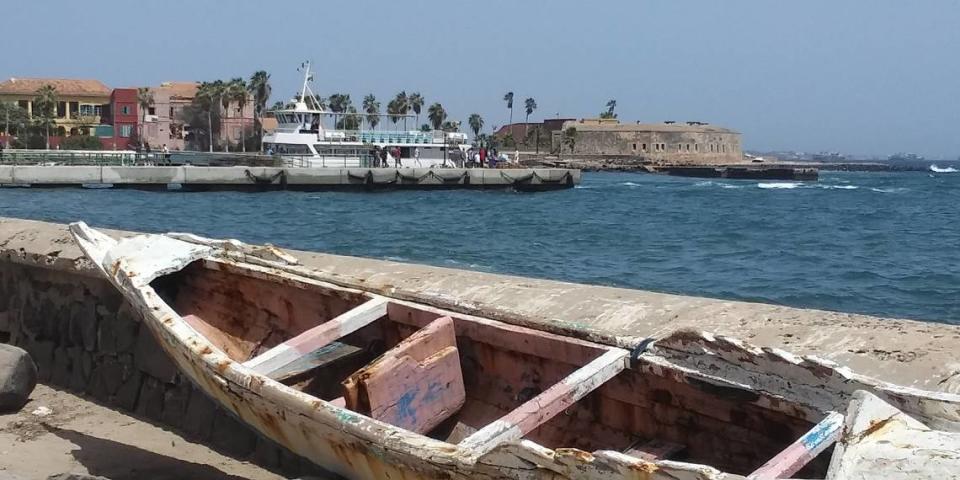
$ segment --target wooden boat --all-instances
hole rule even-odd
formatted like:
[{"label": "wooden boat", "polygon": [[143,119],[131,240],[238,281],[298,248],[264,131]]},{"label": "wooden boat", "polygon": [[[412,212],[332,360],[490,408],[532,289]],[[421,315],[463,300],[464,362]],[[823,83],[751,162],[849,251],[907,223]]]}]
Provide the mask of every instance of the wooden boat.
[{"label": "wooden boat", "polygon": [[141,235],[117,241],[78,222],[70,227],[79,245],[134,306],[180,369],[224,408],[266,436],[323,467],[348,478],[435,479],[711,479],[825,478],[830,462],[829,447],[841,434],[842,412],[856,390],[868,390],[933,429],[960,432],[960,396],[904,388],[863,377],[827,361],[749,345],[730,338],[685,329],[662,338],[615,345],[595,343],[573,334],[560,335],[485,317],[466,306],[453,309],[368,292],[302,266],[280,250],[181,234]]}]

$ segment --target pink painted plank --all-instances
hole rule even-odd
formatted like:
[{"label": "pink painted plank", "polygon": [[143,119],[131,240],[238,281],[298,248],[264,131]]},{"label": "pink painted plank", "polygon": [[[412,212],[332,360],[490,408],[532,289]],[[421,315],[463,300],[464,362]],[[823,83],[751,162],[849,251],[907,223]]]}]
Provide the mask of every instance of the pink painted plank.
[{"label": "pink painted plank", "polygon": [[465,392],[452,320],[448,316],[436,320],[404,340],[395,347],[367,366],[351,375],[344,383],[346,405],[349,409],[366,414],[375,419],[419,433],[426,433],[458,411],[465,403]]},{"label": "pink painted plank", "polygon": [[844,419],[843,415],[832,411],[827,417],[816,425],[799,439],[790,445],[747,477],[752,480],[770,480],[790,477],[801,469],[824,450],[835,442],[840,435],[842,430]]}]

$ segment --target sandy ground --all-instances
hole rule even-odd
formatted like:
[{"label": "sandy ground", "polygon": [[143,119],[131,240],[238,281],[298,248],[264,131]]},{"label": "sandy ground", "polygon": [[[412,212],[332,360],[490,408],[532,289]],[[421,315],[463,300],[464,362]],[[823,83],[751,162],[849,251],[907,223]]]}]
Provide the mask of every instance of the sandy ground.
[{"label": "sandy ground", "polygon": [[[223,456],[205,446],[187,441],[180,436],[141,420],[107,408],[67,392],[39,384],[26,407],[16,414],[0,415],[0,479],[11,475],[25,479],[45,479],[51,475],[66,472],[86,473],[108,477],[113,480],[154,479],[256,479],[271,480],[284,478],[251,464]],[[35,414],[42,406],[51,410],[46,416]]]}]

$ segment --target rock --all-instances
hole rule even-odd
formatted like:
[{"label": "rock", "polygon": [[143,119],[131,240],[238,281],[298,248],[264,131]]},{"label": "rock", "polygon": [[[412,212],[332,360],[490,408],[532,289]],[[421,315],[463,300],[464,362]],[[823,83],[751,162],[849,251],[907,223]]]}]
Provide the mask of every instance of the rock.
[{"label": "rock", "polygon": [[20,348],[0,343],[0,411],[17,411],[25,405],[37,382],[38,372],[35,364],[27,352]]}]

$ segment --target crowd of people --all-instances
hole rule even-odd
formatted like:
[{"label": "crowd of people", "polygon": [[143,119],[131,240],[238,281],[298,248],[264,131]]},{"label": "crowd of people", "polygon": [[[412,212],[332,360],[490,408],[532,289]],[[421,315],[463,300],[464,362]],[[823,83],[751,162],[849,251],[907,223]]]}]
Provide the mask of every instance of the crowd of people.
[{"label": "crowd of people", "polygon": [[[450,162],[453,166],[461,168],[498,168],[510,163],[518,163],[519,157],[519,152],[515,152],[513,158],[500,152],[495,147],[470,147],[466,152],[458,148],[449,149],[444,163]],[[387,168],[392,166],[396,168],[403,167],[403,152],[399,146],[387,147],[375,146],[370,153],[373,160],[373,167]],[[413,147],[413,166],[418,166],[420,158],[420,147]]]}]

